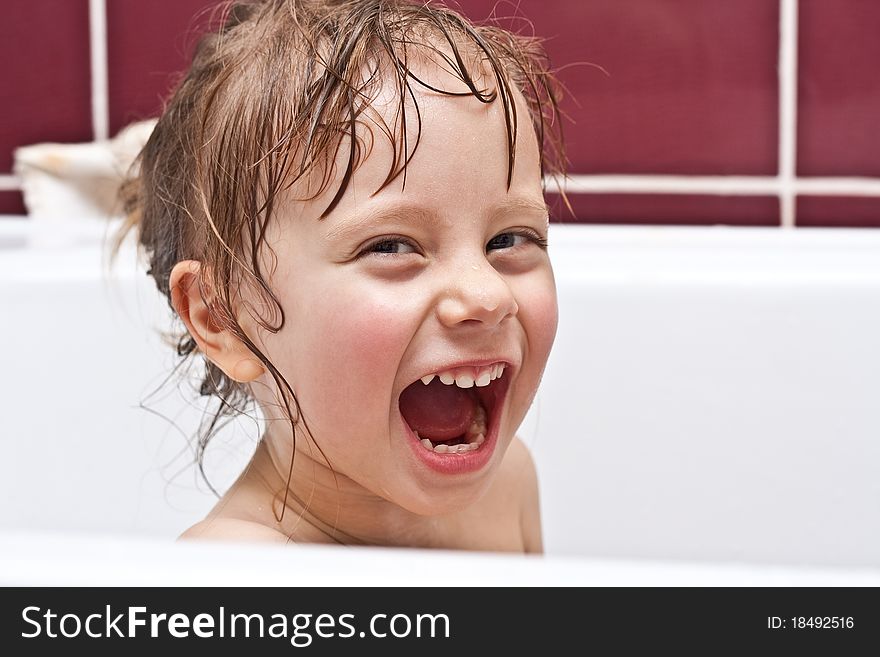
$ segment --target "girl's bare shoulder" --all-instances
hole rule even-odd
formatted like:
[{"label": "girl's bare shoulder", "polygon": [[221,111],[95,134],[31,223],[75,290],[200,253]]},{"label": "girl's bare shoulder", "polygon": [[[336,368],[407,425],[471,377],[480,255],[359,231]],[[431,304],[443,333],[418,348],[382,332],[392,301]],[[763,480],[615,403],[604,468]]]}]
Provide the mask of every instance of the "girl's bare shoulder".
[{"label": "girl's bare shoulder", "polygon": [[180,535],[178,540],[201,540],[252,541],[278,543],[289,543],[289,537],[279,531],[258,522],[228,517],[214,517],[203,520],[189,528]]},{"label": "girl's bare shoulder", "polygon": [[500,488],[506,500],[516,500],[513,506],[517,515],[517,524],[520,529],[524,551],[528,553],[543,553],[543,546],[539,505],[538,479],[534,461],[528,446],[516,435],[508,449],[499,479]]},{"label": "girl's bare shoulder", "polygon": [[514,436],[503,461],[499,475],[499,486],[505,489],[505,495],[518,492],[526,496],[537,492],[537,480],[535,464],[529,448],[519,436]]}]

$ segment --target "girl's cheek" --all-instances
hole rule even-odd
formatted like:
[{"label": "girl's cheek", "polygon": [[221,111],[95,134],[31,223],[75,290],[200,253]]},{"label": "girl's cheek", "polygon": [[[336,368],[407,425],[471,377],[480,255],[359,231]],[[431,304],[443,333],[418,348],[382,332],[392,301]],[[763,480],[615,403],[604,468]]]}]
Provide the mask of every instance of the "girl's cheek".
[{"label": "girl's cheek", "polygon": [[341,352],[346,354],[349,360],[362,362],[366,367],[378,367],[381,362],[387,366],[394,363],[394,356],[404,350],[413,331],[410,325],[410,314],[401,300],[397,303],[381,298],[375,299],[351,299],[342,313],[337,317],[341,342],[338,346]]},{"label": "girl's cheek", "polygon": [[520,318],[528,337],[530,347],[535,356],[541,356],[546,359],[554,342],[558,324],[558,309],[556,289],[552,271],[547,271],[531,280],[523,282],[523,286],[517,296]]},{"label": "girl's cheek", "polygon": [[344,394],[358,395],[350,400],[364,397],[366,386],[375,391],[389,391],[398,367],[401,356],[405,351],[415,330],[413,322],[419,315],[407,306],[406,295],[390,291],[372,292],[353,290],[339,292],[338,288],[334,293],[328,294],[327,299],[333,299],[333,303],[316,304],[313,326],[310,331],[312,346],[301,354],[307,360],[312,359],[321,364],[314,377],[333,381],[333,396]]}]

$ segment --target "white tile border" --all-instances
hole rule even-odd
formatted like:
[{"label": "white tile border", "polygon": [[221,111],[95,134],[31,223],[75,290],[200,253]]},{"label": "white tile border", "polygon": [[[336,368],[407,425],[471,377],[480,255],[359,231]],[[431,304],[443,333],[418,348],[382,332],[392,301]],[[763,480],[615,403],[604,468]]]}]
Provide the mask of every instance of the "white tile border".
[{"label": "white tile border", "polygon": [[91,107],[93,135],[94,140],[106,140],[109,136],[109,102],[108,79],[107,29],[106,18],[106,0],[89,0],[89,22],[91,89]]},{"label": "white tile border", "polygon": [[[780,200],[781,226],[787,228],[795,227],[795,204],[797,195],[831,195],[880,197],[880,178],[836,177],[798,178],[796,172],[797,144],[797,98],[798,0],[780,0],[779,47],[779,136],[777,176],[622,175],[569,175],[564,182],[565,191],[574,194],[617,193],[638,194],[776,195]],[[106,0],[89,0],[92,125],[95,140],[107,139],[109,135],[109,111]],[[0,191],[20,190],[20,180],[14,175],[0,173]],[[547,178],[548,190],[556,189],[557,181]]]},{"label": "white tile border", "polygon": [[[779,196],[786,194],[793,198],[797,195],[815,195],[880,196],[880,178],[834,177],[793,178],[784,182],[781,177],[763,176],[617,175],[572,175],[567,178],[563,185],[567,192],[577,194],[617,193],[636,194],[674,194]],[[557,179],[549,176],[546,180],[548,192],[557,189]]]},{"label": "white tile border", "polygon": [[778,193],[780,202],[781,224],[782,228],[791,228],[795,227],[796,199],[797,126],[798,84],[797,69],[798,47],[798,0],[780,0],[779,59],[779,131],[778,172],[779,186]]}]

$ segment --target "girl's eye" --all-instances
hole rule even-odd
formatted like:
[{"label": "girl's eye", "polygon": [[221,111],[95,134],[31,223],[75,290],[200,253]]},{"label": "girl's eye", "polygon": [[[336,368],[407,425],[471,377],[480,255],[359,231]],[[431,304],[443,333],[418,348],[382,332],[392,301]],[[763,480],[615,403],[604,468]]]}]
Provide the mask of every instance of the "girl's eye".
[{"label": "girl's eye", "polygon": [[382,256],[389,255],[404,255],[407,253],[415,253],[416,249],[410,242],[402,238],[384,238],[367,246],[360,254],[363,255],[377,254]]},{"label": "girl's eye", "polygon": [[487,251],[495,249],[504,249],[513,248],[520,245],[524,242],[533,242],[541,248],[546,249],[548,244],[546,239],[542,238],[538,233],[530,230],[517,230],[503,233],[493,238],[489,242],[486,247]]}]

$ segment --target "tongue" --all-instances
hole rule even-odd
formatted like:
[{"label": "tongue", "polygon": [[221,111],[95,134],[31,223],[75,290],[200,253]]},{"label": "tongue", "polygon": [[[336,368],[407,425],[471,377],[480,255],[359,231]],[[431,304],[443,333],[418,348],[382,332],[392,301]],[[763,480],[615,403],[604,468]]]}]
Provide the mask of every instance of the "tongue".
[{"label": "tongue", "polygon": [[401,393],[399,404],[401,413],[406,421],[414,431],[418,432],[421,437],[430,439],[435,442],[451,440],[464,434],[474,418],[476,400],[469,392],[455,385],[445,385],[436,377],[426,386],[420,380],[410,385]]}]

